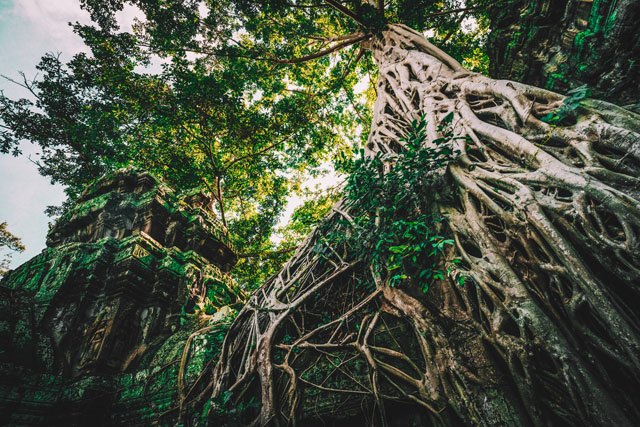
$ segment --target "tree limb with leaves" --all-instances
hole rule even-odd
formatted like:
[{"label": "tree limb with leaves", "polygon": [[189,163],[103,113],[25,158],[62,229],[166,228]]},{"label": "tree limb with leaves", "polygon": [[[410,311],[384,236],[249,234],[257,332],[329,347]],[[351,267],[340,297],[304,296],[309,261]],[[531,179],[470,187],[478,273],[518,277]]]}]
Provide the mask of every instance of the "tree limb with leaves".
[{"label": "tree limb with leaves", "polygon": [[10,250],[10,252],[4,255],[2,259],[0,259],[0,276],[6,274],[9,270],[12,254],[11,252],[24,252],[26,248],[22,243],[21,239],[10,232],[7,228],[7,222],[2,222],[0,225],[0,251]]}]

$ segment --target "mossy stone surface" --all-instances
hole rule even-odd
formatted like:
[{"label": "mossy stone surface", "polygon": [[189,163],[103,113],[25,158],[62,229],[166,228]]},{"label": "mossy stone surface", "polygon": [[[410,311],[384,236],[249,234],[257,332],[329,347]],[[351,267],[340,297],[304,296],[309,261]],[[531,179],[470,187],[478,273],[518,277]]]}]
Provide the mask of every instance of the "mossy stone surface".
[{"label": "mossy stone surface", "polygon": [[207,197],[191,194],[181,197],[149,174],[130,168],[118,171],[101,179],[84,192],[77,205],[63,215],[49,232],[47,249],[4,277],[0,284],[0,417],[7,425],[173,425],[177,422],[180,402],[203,388],[202,375],[212,368],[227,321],[247,297],[226,273],[235,263],[236,257],[223,229],[203,207]]}]

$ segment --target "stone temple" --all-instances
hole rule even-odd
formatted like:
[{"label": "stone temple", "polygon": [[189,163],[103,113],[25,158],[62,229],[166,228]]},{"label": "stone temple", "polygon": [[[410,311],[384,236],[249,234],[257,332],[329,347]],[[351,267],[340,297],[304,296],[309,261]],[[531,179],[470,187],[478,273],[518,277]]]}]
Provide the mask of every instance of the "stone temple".
[{"label": "stone temple", "polygon": [[179,195],[148,173],[127,167],[105,177],[86,189],[74,207],[63,215],[49,231],[46,250],[5,276],[0,283],[0,425],[176,425],[186,410],[203,395],[210,392],[207,380],[233,312],[243,305],[246,296],[227,274],[238,260],[226,233],[206,208],[211,199],[200,193]]}]

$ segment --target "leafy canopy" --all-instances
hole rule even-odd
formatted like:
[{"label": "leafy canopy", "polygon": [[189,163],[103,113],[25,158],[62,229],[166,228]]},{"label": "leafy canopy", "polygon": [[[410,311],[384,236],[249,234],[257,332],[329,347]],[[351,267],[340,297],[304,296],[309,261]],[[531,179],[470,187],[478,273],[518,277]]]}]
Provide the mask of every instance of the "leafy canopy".
[{"label": "leafy canopy", "polygon": [[[59,55],[45,54],[38,66],[39,78],[14,81],[26,89],[27,97],[15,100],[0,94],[0,153],[19,154],[19,141],[28,140],[39,146],[41,154],[37,161],[40,173],[65,186],[71,204],[85,186],[109,170],[132,164],[148,170],[179,190],[202,189],[213,196],[212,208],[241,252],[241,262],[235,276],[246,285],[256,285],[278,268],[299,237],[320,215],[302,211],[329,205],[326,194],[307,195],[309,201],[294,219],[298,224],[288,228],[279,248],[270,239],[289,196],[302,188],[299,180],[340,154],[349,157],[366,135],[375,94],[376,69],[365,43],[388,22],[403,22],[421,31],[431,28],[434,39],[460,59],[483,65],[481,50],[486,25],[484,1],[391,1],[373,6],[365,2],[275,0],[271,1],[119,0],[80,0],[94,21],[93,25],[74,24],[74,31],[81,36],[91,53],[80,53],[64,64]],[[131,33],[120,31],[116,15],[127,4],[137,7],[144,15]],[[468,16],[476,20],[476,32],[457,31]]]}]

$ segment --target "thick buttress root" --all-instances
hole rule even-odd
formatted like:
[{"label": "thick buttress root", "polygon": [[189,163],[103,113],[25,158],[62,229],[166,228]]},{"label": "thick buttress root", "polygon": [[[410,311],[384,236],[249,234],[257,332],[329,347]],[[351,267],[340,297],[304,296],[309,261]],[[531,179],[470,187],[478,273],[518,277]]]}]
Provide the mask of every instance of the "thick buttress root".
[{"label": "thick buttress root", "polygon": [[425,425],[634,425],[640,421],[640,325],[637,308],[640,304],[640,124],[637,116],[606,103],[587,101],[554,126],[539,120],[561,107],[563,96],[510,81],[497,81],[468,71],[408,27],[392,25],[373,41],[372,49],[379,66],[378,95],[367,150],[372,155],[383,151],[392,168],[393,156],[404,150],[402,138],[410,132],[412,122],[426,116],[429,142],[441,137],[439,125],[453,114],[454,148],[462,154],[446,169],[447,193],[432,202],[433,210],[446,218],[446,226],[457,244],[450,255],[462,258],[461,270],[468,279],[463,288],[447,278],[424,294],[412,288],[392,288],[366,264],[351,257],[347,247],[318,251],[323,231],[349,233],[350,213],[338,205],[280,272],[255,293],[236,319],[226,339],[214,376],[214,396],[230,392],[234,402],[248,402],[252,396],[259,404],[236,416],[257,425],[294,424],[299,419],[321,418],[334,411],[359,415],[360,422],[386,426],[392,412],[411,404]]}]

